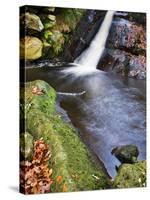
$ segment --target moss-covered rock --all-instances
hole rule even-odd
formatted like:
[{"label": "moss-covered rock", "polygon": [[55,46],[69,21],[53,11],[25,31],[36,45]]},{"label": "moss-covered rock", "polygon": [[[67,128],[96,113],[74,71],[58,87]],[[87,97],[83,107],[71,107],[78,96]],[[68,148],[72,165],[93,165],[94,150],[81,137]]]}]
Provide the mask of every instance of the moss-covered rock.
[{"label": "moss-covered rock", "polygon": [[115,178],[114,183],[114,187],[121,188],[141,187],[145,187],[146,185],[146,161],[140,161],[134,164],[122,164],[119,168],[117,176]]},{"label": "moss-covered rock", "polygon": [[41,40],[35,37],[27,36],[24,37],[26,38],[22,38],[20,42],[20,58],[23,59],[30,60],[34,60],[40,58],[42,56],[42,52],[43,44]]},{"label": "moss-covered rock", "polygon": [[[42,137],[46,143],[50,145],[52,154],[51,161],[50,159],[49,164],[53,170],[53,177],[52,192],[71,191],[90,190],[107,188],[109,185],[108,179],[101,168],[97,168],[93,161],[92,162],[91,156],[87,148],[81,140],[76,131],[72,126],[68,124],[63,121],[60,115],[55,112],[55,101],[56,93],[48,84],[43,81],[35,81],[26,84],[25,92],[25,108],[27,108],[25,120],[26,120],[26,128],[32,135],[34,139],[38,139]],[[38,88],[34,92],[33,88],[38,86]],[[40,93],[36,93],[40,91]]]},{"label": "moss-covered rock", "polygon": [[[56,93],[54,89],[50,86],[49,85],[49,84],[45,82],[40,80],[36,80],[36,81],[26,83],[25,94],[25,107],[26,113],[32,108],[32,109],[36,109],[41,111],[47,116],[48,116],[52,115],[55,111],[55,105]],[[24,98],[23,94],[24,92],[23,90],[22,97]]]},{"label": "moss-covered rock", "polygon": [[[24,31],[25,29],[28,36],[28,38],[22,39],[21,40],[21,59],[34,60],[40,58],[47,59],[51,59],[56,57],[63,52],[64,48],[65,48],[65,44],[67,44],[72,35],[72,33],[75,29],[76,28],[78,23],[85,12],[85,10],[81,9],[60,8],[48,7],[26,6],[21,13],[20,22],[21,27],[20,27],[22,31],[20,31],[22,37],[24,38]],[[35,37],[39,39],[40,40],[36,40]],[[42,40],[42,44],[40,43]],[[44,47],[43,49],[42,51],[42,47]],[[34,35],[34,40],[33,38]]]},{"label": "moss-covered rock", "polygon": [[20,150],[21,154],[24,158],[26,161],[26,159],[30,160],[32,158],[33,154],[33,136],[27,132],[23,133],[20,135]]},{"label": "moss-covered rock", "polygon": [[115,148],[112,150],[112,154],[114,154],[118,160],[122,163],[133,163],[137,161],[137,156],[138,158],[139,152],[137,146],[133,145],[121,145],[123,146],[119,146]]}]

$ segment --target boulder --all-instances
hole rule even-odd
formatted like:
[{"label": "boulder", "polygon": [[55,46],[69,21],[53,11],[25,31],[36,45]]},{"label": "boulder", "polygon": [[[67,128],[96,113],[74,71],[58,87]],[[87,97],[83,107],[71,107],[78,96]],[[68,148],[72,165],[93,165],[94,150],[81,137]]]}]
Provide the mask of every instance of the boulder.
[{"label": "boulder", "polygon": [[29,13],[28,11],[26,14],[25,12],[25,26],[26,28],[35,30],[41,32],[44,28],[44,27],[40,19],[37,15]]},{"label": "boulder", "polygon": [[137,146],[133,145],[121,145],[123,146],[119,146],[115,148],[112,150],[112,154],[115,155],[116,158],[122,163],[133,163],[137,161],[137,156],[138,158],[139,152]]},{"label": "boulder", "polygon": [[115,178],[113,185],[116,188],[123,188],[140,187],[145,187],[146,185],[146,161],[139,161],[139,162],[132,164],[122,164],[119,168],[118,173]]},{"label": "boulder", "polygon": [[30,60],[34,60],[40,58],[42,56],[42,52],[43,44],[41,40],[35,37],[27,36],[24,37],[26,38],[22,38],[20,42],[20,58],[23,59]]},{"label": "boulder", "polygon": [[21,133],[20,138],[20,151],[22,156],[26,159],[30,160],[32,158],[33,152],[33,136],[27,132],[23,133]]}]

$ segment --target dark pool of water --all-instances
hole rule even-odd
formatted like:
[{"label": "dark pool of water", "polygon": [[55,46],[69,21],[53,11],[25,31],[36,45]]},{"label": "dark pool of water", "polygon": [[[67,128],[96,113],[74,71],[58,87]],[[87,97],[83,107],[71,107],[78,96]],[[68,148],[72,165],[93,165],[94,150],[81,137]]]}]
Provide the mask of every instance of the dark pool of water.
[{"label": "dark pool of water", "polygon": [[107,171],[111,177],[115,177],[116,171],[115,166],[120,164],[118,160],[111,154],[113,148],[120,145],[133,144],[137,145],[140,152],[139,159],[141,160],[146,159],[146,107],[145,82],[141,80],[142,81],[124,79],[113,74],[103,72],[98,70],[94,73],[86,76],[82,76],[78,77],[73,74],[65,74],[60,71],[62,70],[50,70],[47,68],[42,68],[38,69],[31,69],[27,71],[27,79],[30,80],[41,79],[46,81],[54,87],[57,91],[71,93],[86,91],[86,93],[80,96],[68,95],[58,95],[58,99],[62,108],[66,111],[74,126],[77,127],[80,132],[82,138],[88,146],[104,164]]}]

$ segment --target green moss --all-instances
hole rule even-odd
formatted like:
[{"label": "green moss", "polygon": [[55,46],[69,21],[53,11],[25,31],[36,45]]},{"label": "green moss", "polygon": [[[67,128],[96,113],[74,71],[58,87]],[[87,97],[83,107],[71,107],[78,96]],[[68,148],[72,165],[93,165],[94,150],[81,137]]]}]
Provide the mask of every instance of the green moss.
[{"label": "green moss", "polygon": [[[32,108],[30,107],[35,108],[41,110],[43,112],[48,116],[51,114],[53,114],[55,110],[55,105],[56,93],[54,89],[45,82],[40,80],[35,80],[37,81],[31,82],[26,83],[25,94],[25,109],[27,112]],[[32,92],[34,87],[36,87],[44,93],[41,95],[37,95]]]},{"label": "green moss", "polygon": [[[26,113],[26,129],[33,135],[34,139],[38,139],[42,137],[46,143],[50,145],[52,154],[52,158],[51,158],[49,163],[53,170],[53,177],[52,192],[58,192],[63,191],[64,183],[68,191],[90,190],[107,188],[109,184],[108,185],[108,180],[104,173],[102,169],[96,167],[92,160],[91,161],[91,156],[87,149],[87,148],[81,140],[76,131],[72,126],[66,123],[62,120],[61,116],[54,112],[55,102],[55,93],[53,89],[46,83],[42,81],[36,81],[34,82],[27,83],[26,88],[26,99],[25,104],[31,103],[31,105]],[[31,91],[33,85],[37,85],[46,91],[43,95],[39,96],[33,95]],[[56,181],[58,176],[63,177],[60,183]],[[48,104],[47,101],[52,102]],[[50,113],[49,109],[52,111]]]},{"label": "green moss", "polygon": [[70,8],[66,9],[62,9],[60,14],[66,24],[73,30],[74,30],[77,25],[77,24],[85,12],[85,10],[81,9],[73,9]]},{"label": "green moss", "polygon": [[63,35],[60,31],[56,30],[51,30],[53,31],[47,30],[44,32],[44,38],[48,44],[50,44],[51,49],[52,51],[52,55],[57,55],[63,50],[65,39]]},{"label": "green moss", "polygon": [[139,161],[139,162],[132,164],[122,164],[119,169],[118,173],[114,181],[114,187],[121,188],[141,187],[147,186],[146,185],[146,161]]}]

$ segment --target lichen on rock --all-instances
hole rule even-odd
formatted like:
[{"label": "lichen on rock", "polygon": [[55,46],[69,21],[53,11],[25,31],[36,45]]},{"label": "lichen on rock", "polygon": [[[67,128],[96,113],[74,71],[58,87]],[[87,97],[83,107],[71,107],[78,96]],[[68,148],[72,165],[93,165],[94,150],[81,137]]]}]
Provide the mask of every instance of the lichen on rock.
[{"label": "lichen on rock", "polygon": [[42,31],[44,27],[40,19],[40,17],[34,14],[27,12],[25,14],[25,20],[24,18],[25,24],[25,28],[31,29],[41,32]]},{"label": "lichen on rock", "polygon": [[41,40],[35,37],[27,36],[24,37],[26,38],[22,38],[20,42],[20,58],[23,59],[30,60],[34,60],[40,58],[42,56],[42,52],[43,44]]}]

